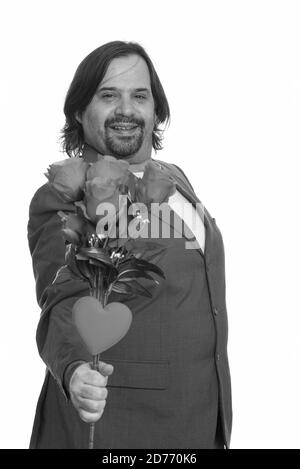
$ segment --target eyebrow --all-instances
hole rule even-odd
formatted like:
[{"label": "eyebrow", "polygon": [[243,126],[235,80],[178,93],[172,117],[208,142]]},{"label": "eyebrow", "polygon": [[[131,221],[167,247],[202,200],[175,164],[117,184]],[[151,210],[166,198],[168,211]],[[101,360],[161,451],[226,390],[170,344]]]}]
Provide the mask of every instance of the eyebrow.
[{"label": "eyebrow", "polygon": [[[116,87],[103,87],[98,90],[99,92],[106,91],[118,91],[121,90]],[[147,88],[134,88],[136,89],[132,89],[129,91],[140,92],[145,92],[149,94],[150,92],[151,91]]]}]

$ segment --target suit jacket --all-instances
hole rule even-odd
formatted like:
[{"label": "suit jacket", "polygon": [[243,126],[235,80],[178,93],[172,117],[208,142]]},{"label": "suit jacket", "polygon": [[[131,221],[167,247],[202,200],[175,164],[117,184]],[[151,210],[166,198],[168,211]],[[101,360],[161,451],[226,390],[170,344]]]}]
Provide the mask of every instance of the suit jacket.
[{"label": "suit jacket", "polygon": [[[68,392],[64,385],[65,372],[72,363],[91,360],[76,331],[71,318],[72,306],[79,297],[90,294],[85,282],[75,281],[61,285],[51,285],[59,266],[64,264],[65,247],[61,233],[61,222],[57,214],[58,210],[76,212],[73,205],[62,202],[48,184],[44,184],[35,194],[30,205],[28,228],[28,238],[36,284],[37,299],[42,310],[36,336],[39,353],[47,366],[45,380],[38,402],[30,446],[31,448],[46,447],[84,447],[88,440],[88,426],[80,420],[69,398]],[[142,329],[132,328],[127,338],[102,355],[103,360],[116,365],[114,373],[109,378],[111,410],[109,414],[106,408],[100,421],[102,434],[110,435],[110,439],[102,439],[101,444],[117,447],[119,441],[114,441],[114,435],[118,434],[115,427],[115,423],[120,411],[131,405],[126,389],[147,390],[147,401],[143,403],[143,407],[152,402],[153,408],[159,414],[160,408],[153,405],[157,399],[157,391],[175,387],[175,383],[170,382],[169,361],[155,356],[152,351],[161,350],[162,345],[158,340],[162,325],[161,317],[157,322],[151,320],[146,326],[153,329],[150,351],[142,351],[146,340]],[[215,333],[213,354],[210,358],[210,374],[214,372],[211,388],[219,403],[219,417],[225,446],[229,448],[232,420],[231,387],[227,351],[228,326],[226,305],[224,251],[221,233],[215,221],[204,207],[204,223],[206,231],[206,246],[201,258],[204,275],[200,280],[205,286],[206,295],[203,300],[206,305],[205,315],[210,314]],[[200,202],[182,170],[174,165],[157,160],[161,167],[175,178],[177,189],[193,204]],[[169,416],[156,416],[160,426],[153,427],[153,433],[157,433],[164,424],[164,419],[171,424],[171,406]],[[202,432],[208,427],[215,424],[210,416],[202,429],[194,430]],[[158,436],[163,448],[170,444],[170,440],[163,440],[165,432]],[[123,447],[133,447],[133,440],[123,439]],[[145,410],[139,409],[145,423],[150,428],[151,420],[147,423]],[[138,300],[131,305],[134,310],[138,310],[142,300]],[[125,414],[127,419],[134,421],[134,413],[132,408],[130,413]],[[190,396],[198,406],[196,388]],[[155,441],[145,436],[143,442],[150,445]],[[178,444],[179,449],[182,436],[179,427]],[[120,442],[124,434],[123,428],[118,437]],[[158,294],[158,302],[153,308],[157,311],[157,305],[161,305]],[[134,397],[138,406],[139,394]],[[207,380],[204,373],[200,380]],[[119,297],[109,299],[120,301]],[[201,262],[198,256],[195,262]],[[199,401],[199,406],[205,403]],[[171,405],[176,406],[175,400]],[[172,401],[172,394],[168,399]]]}]

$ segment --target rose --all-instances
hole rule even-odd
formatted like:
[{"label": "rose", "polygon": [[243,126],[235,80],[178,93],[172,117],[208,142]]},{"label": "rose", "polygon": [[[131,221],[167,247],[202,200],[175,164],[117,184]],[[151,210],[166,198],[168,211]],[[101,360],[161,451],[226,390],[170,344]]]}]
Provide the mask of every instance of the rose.
[{"label": "rose", "polygon": [[120,193],[119,186],[114,180],[108,180],[104,177],[96,177],[91,180],[86,182],[85,189],[85,197],[84,202],[86,207],[86,211],[90,219],[95,223],[102,217],[97,214],[97,210],[98,206],[102,203],[108,203],[113,204],[116,210],[118,210],[119,198]]},{"label": "rose", "polygon": [[80,200],[82,198],[88,164],[81,158],[77,158],[73,157],[51,164],[45,174],[50,184],[59,194],[62,199],[66,202],[72,202]]},{"label": "rose", "polygon": [[85,186],[85,191],[84,204],[86,208],[86,214],[92,222],[97,223],[97,234],[104,234],[104,226],[99,223],[105,215],[96,212],[101,204],[107,203],[112,204],[114,210],[110,213],[106,219],[108,224],[116,223],[117,217],[121,215],[127,206],[127,196],[121,200],[118,198],[122,194],[129,194],[131,199],[135,188],[135,178],[129,169],[129,165],[126,161],[120,160],[108,155],[102,156],[96,163],[91,164],[87,172],[87,180]]},{"label": "rose", "polygon": [[108,155],[103,155],[105,156],[100,156],[97,162],[91,164],[86,176],[87,181],[94,179],[96,177],[103,177],[108,181],[113,180],[117,186],[117,184],[125,184],[128,178],[129,168],[129,163],[123,160],[119,160],[112,156]]},{"label": "rose", "polygon": [[136,183],[135,202],[141,202],[147,205],[155,202],[158,203],[168,202],[169,197],[175,193],[176,187],[174,179],[156,166],[154,162],[150,161],[146,164],[144,173],[142,179],[138,178]]},{"label": "rose", "polygon": [[85,195],[84,202],[86,207],[86,211],[90,219],[95,222],[99,221],[100,217],[96,212],[100,203],[112,203],[117,212],[118,211],[119,201],[119,196],[128,184],[132,185],[131,178],[134,178],[132,174],[129,170],[129,163],[125,161],[117,159],[108,155],[99,157],[101,158],[95,163],[91,164],[87,172],[85,188]]}]

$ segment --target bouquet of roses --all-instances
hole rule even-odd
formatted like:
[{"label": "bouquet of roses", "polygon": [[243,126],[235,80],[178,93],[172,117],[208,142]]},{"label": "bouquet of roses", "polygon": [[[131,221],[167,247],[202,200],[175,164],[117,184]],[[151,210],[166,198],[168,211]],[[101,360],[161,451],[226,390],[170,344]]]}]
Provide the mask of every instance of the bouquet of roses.
[{"label": "bouquet of roses", "polygon": [[[176,189],[174,180],[162,172],[151,160],[146,164],[143,178],[139,178],[130,172],[128,163],[110,156],[98,156],[98,161],[89,164],[81,158],[72,158],[50,165],[46,174],[51,188],[56,191],[63,201],[75,204],[76,213],[57,212],[62,220],[62,233],[66,244],[65,265],[59,269],[53,283],[61,284],[77,278],[89,284],[90,296],[80,298],[73,306],[73,318],[80,336],[93,357],[93,366],[96,367],[101,353],[122,339],[131,325],[132,314],[127,306],[119,302],[107,303],[111,292],[129,295],[139,295],[151,296],[151,292],[138,281],[143,278],[155,285],[160,283],[152,275],[164,278],[164,274],[158,266],[142,258],[145,248],[157,247],[158,243],[145,243],[138,235],[149,221],[147,214],[151,204],[166,202]],[[128,235],[128,220],[134,221],[135,228],[138,224],[140,229]],[[94,427],[91,423],[89,448],[93,448],[93,435]]]}]

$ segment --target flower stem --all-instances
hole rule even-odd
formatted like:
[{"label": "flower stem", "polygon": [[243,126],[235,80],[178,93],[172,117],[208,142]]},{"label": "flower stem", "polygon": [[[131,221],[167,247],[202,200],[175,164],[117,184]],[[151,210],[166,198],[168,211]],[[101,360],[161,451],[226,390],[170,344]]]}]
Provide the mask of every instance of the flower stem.
[{"label": "flower stem", "polygon": [[108,235],[105,240],[103,245],[103,249],[105,249],[108,243],[109,239]]},{"label": "flower stem", "polygon": [[105,306],[103,305],[104,301],[104,293],[103,276],[101,269],[98,269],[97,274],[97,297],[100,302],[101,302],[102,306]]},{"label": "flower stem", "polygon": [[104,286],[104,278],[103,273],[101,268],[95,266],[94,269],[93,277],[92,286],[90,289],[90,295],[94,297],[100,301],[103,307],[106,305],[106,292]]}]

